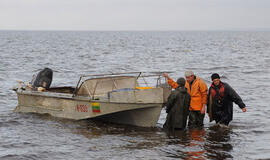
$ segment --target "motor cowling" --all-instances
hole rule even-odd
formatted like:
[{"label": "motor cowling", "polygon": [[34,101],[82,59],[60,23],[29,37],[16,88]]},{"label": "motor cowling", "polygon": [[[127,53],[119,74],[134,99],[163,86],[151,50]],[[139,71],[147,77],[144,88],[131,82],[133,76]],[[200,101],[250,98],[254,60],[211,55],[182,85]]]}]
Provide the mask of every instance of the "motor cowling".
[{"label": "motor cowling", "polygon": [[41,87],[46,88],[44,89],[49,89],[50,86],[52,81],[53,76],[53,72],[52,69],[48,68],[44,68],[44,69],[40,71],[36,76],[35,74],[31,82],[32,86],[36,88]]}]

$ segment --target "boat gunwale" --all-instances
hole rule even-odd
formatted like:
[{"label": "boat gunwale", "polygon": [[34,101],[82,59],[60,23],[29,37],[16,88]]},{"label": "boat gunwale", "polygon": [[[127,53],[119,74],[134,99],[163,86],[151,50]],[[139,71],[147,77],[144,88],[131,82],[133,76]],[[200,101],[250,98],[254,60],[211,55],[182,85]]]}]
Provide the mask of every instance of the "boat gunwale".
[{"label": "boat gunwale", "polygon": [[[21,90],[23,91],[16,91],[17,94],[24,95],[38,96],[52,98],[66,99],[73,100],[83,101],[94,102],[104,103],[121,104],[146,104],[144,105],[153,104],[164,104],[162,103],[141,103],[143,102],[137,103],[119,102],[113,102],[102,100],[91,99],[91,97],[81,96],[77,96],[73,97],[72,94],[65,93],[49,92],[31,91]],[[69,97],[66,97],[67,96]]]}]

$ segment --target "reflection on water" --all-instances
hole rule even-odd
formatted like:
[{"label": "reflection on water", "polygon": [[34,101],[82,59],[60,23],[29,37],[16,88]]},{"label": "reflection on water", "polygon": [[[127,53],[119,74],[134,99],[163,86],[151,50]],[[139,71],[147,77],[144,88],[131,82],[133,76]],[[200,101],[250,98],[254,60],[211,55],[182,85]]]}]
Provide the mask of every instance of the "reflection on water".
[{"label": "reflection on water", "polygon": [[203,147],[204,143],[205,134],[205,130],[203,129],[191,129],[190,131],[189,129],[189,134],[191,138],[191,141],[189,145],[191,147],[196,149],[187,152],[188,155],[187,159],[205,159],[204,153],[206,152]]},{"label": "reflection on water", "polygon": [[[83,147],[87,146],[88,150],[92,152],[101,152],[109,157],[113,154],[119,154],[120,150],[126,154],[126,150],[141,152],[146,150],[151,151],[148,155],[144,153],[140,158],[144,158],[147,157],[151,159],[151,156],[154,152],[156,158],[160,155],[172,159],[177,158],[190,160],[219,159],[229,159],[234,157],[230,153],[233,149],[232,142],[230,137],[234,134],[231,128],[227,127],[221,127],[216,125],[201,129],[195,129],[177,130],[170,132],[165,131],[161,128],[147,128],[124,125],[111,124],[93,120],[82,120],[78,121],[56,118],[46,114],[42,115],[38,114],[21,114],[21,119],[26,119],[18,125],[25,125],[26,121],[33,120],[36,122],[31,122],[34,129],[39,125],[50,124],[50,128],[55,130],[57,134],[56,136],[73,134],[67,137],[79,142],[84,138],[84,143],[75,143],[73,147]],[[25,145],[36,146],[35,139],[34,141],[24,142]],[[3,146],[9,148],[17,144],[7,144]],[[32,134],[37,132],[30,129],[28,135],[32,132]],[[21,137],[27,136],[27,131]],[[55,140],[54,135],[49,137]],[[104,153],[110,151],[110,154],[106,153]],[[61,139],[59,136],[57,140]]]},{"label": "reflection on water", "polygon": [[172,132],[167,133],[167,135],[170,139],[171,140],[167,143],[170,145],[174,146],[175,154],[168,157],[175,158],[194,159],[206,159],[205,151],[204,147],[205,141],[205,136],[206,132],[205,129],[190,129],[188,130],[180,130]]},{"label": "reflection on water", "polygon": [[232,151],[233,147],[231,143],[230,145],[231,139],[230,141],[230,136],[232,133],[231,129],[228,127],[221,127],[217,125],[210,127],[206,138],[207,143],[205,144],[205,148],[207,151],[208,157],[215,159],[219,159],[234,158],[232,157],[234,156],[230,155],[230,151]]},{"label": "reflection on water", "polygon": [[[171,155],[167,157],[175,158],[182,158],[190,160],[199,159],[199,160],[210,159],[221,159],[234,158],[230,153],[234,147],[230,143],[230,135],[233,133],[229,127],[222,127],[215,125],[209,128],[197,129],[191,129],[183,130],[172,132],[167,132],[166,136],[167,135],[169,139],[168,144],[169,145],[173,146],[174,151],[174,155]],[[166,151],[168,154],[172,153],[172,151]]]}]

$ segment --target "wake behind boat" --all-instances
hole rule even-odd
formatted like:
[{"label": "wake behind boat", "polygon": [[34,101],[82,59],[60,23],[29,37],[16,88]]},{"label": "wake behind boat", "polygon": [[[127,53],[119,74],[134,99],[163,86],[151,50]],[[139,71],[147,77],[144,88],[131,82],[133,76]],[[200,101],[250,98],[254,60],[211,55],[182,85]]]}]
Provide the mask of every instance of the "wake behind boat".
[{"label": "wake behind boat", "polygon": [[[167,86],[162,85],[162,81],[166,82],[166,81],[161,72],[150,73],[138,72],[132,72],[128,73],[105,74],[97,75],[81,75],[76,87],[49,87],[52,77],[39,74],[32,86],[27,84],[21,85],[15,89],[18,97],[18,104],[14,111],[15,112],[28,112],[44,114],[46,113],[56,117],[78,120],[91,118],[100,119],[104,121],[121,124],[125,124],[144,127],[151,127],[155,126],[159,118],[161,112],[162,106],[166,101],[171,89]],[[153,87],[149,85],[149,80],[156,83]]]}]

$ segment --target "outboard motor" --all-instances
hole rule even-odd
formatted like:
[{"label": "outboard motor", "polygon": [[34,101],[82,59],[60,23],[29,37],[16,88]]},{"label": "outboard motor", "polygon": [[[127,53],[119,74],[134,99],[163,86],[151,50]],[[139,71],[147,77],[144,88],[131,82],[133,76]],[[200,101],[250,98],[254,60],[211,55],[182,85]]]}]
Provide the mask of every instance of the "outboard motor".
[{"label": "outboard motor", "polygon": [[50,86],[52,81],[53,75],[53,71],[49,68],[45,68],[39,72],[36,76],[34,76],[31,82],[32,86],[37,88],[38,87],[42,87],[48,89],[49,89]]}]

